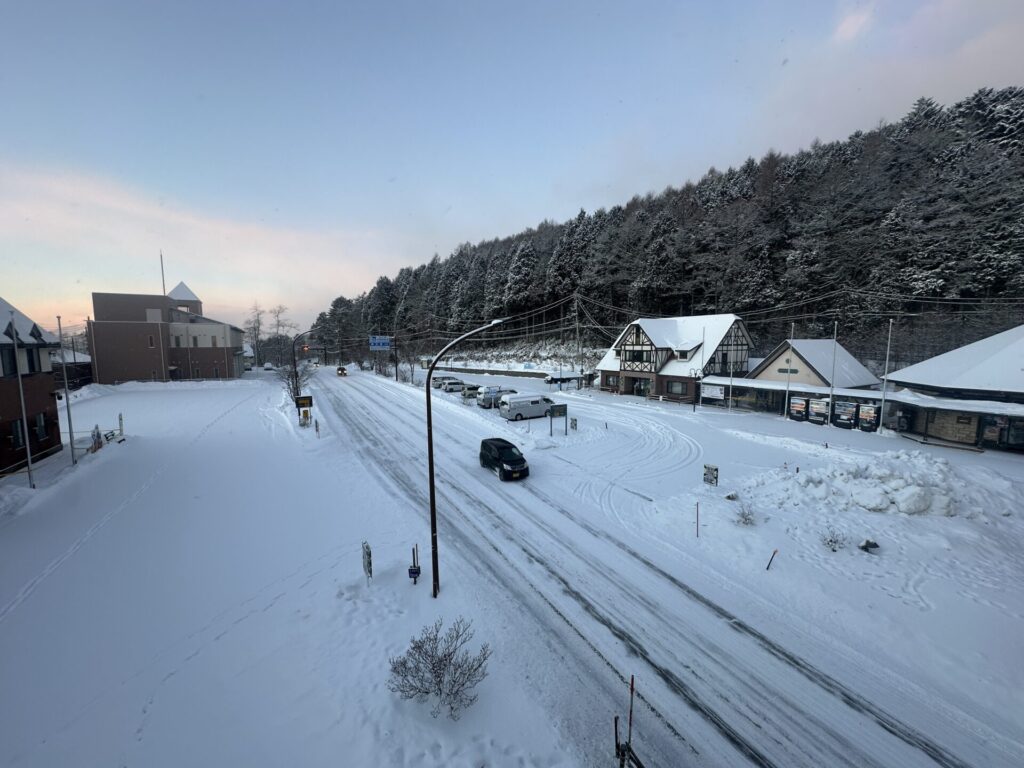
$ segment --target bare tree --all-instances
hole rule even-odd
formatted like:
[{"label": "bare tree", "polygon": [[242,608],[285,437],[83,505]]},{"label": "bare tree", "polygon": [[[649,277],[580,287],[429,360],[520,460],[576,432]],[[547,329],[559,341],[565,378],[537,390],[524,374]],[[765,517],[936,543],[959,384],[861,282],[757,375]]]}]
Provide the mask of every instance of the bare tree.
[{"label": "bare tree", "polygon": [[258,301],[254,301],[247,320],[244,329],[249,338],[252,345],[255,362],[259,365],[263,363],[260,353],[260,342],[264,333],[263,324],[263,316],[265,312],[260,305]]},{"label": "bare tree", "polygon": [[293,370],[290,364],[278,367],[273,370],[275,374],[282,386],[292,399],[302,394],[302,391],[311,379],[315,372],[314,368],[302,362]]},{"label": "bare tree", "polygon": [[[267,311],[270,316],[270,327],[272,332],[271,336],[278,337],[286,336],[299,327],[285,316],[288,310],[286,306],[280,304],[271,308]],[[278,366],[283,365],[281,344],[277,346],[277,358],[274,363]]]}]

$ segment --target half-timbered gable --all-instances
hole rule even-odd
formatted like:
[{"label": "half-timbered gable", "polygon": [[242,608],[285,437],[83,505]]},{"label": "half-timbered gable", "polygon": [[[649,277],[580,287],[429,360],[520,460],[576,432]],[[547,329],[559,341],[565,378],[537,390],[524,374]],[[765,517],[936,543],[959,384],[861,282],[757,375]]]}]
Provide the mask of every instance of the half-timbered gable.
[{"label": "half-timbered gable", "polygon": [[734,315],[707,315],[675,318],[640,318],[629,324],[620,334],[597,367],[602,389],[628,394],[679,400],[691,400],[696,392],[695,382],[705,375],[720,373],[744,375],[747,369],[749,350],[752,344],[742,320]]}]

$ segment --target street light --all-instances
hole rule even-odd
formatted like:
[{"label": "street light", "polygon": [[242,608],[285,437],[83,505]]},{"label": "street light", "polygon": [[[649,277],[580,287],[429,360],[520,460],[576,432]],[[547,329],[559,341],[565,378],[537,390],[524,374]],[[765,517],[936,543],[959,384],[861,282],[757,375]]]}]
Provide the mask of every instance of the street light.
[{"label": "street light", "polygon": [[439,591],[439,573],[437,539],[437,525],[435,491],[433,446],[432,431],[431,386],[431,379],[434,368],[447,352],[461,342],[477,334],[503,323],[508,318],[494,319],[488,324],[475,329],[457,338],[444,347],[432,360],[427,370],[425,385],[426,400],[428,466],[430,516],[431,530],[432,564],[433,576],[432,597],[437,598]]},{"label": "street light", "polygon": [[294,397],[300,396],[297,363],[297,356],[295,346],[299,339],[314,332],[317,329],[310,329],[295,336],[292,342],[292,378],[293,384],[292,388]]}]

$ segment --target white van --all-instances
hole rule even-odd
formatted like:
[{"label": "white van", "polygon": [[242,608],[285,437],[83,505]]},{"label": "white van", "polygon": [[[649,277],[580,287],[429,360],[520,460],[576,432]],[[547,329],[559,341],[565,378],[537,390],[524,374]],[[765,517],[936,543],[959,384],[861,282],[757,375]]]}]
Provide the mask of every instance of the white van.
[{"label": "white van", "polygon": [[499,413],[508,420],[517,420],[547,416],[554,401],[542,395],[536,394],[508,394],[500,396],[499,405]]}]

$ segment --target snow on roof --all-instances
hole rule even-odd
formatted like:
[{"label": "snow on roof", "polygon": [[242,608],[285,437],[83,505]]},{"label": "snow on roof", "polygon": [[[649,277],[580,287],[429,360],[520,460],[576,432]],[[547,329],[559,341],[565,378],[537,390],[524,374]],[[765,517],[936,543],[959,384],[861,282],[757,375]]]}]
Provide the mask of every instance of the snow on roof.
[{"label": "snow on roof", "polygon": [[[877,385],[881,382],[840,344],[830,339],[792,339],[793,350],[808,363],[826,383],[830,383],[833,367],[833,348],[835,352],[835,381],[831,383],[836,387],[847,387],[852,388]],[[771,364],[791,342],[787,339],[776,347],[759,365],[751,368],[751,376],[755,376],[760,372],[758,368]]]},{"label": "snow on roof", "polygon": [[595,370],[602,371],[619,371],[620,368],[619,359],[615,354],[614,347],[611,347],[605,354],[599,363],[595,366]]},{"label": "snow on roof", "polygon": [[657,348],[669,348],[675,350],[693,350],[703,342],[709,353],[718,347],[729,330],[739,317],[733,314],[708,315],[670,318],[639,318],[633,322],[639,325]]},{"label": "snow on roof", "polygon": [[[64,362],[71,363],[91,363],[91,357],[87,354],[80,351],[64,348]],[[61,364],[61,348],[49,350],[50,360],[56,364]]]},{"label": "snow on roof", "polygon": [[678,359],[668,361],[658,372],[658,376],[694,377],[700,375],[702,369],[699,359],[687,361]]},{"label": "snow on roof", "polygon": [[906,385],[920,385],[945,389],[1024,393],[1024,324],[889,374],[889,380]]},{"label": "snow on roof", "polygon": [[181,301],[201,301],[188,286],[182,281],[166,295],[170,298]]},{"label": "snow on roof", "polygon": [[619,344],[631,326],[637,324],[651,340],[655,347],[689,351],[694,350],[704,344],[702,355],[698,359],[689,361],[686,368],[696,367],[700,368],[708,362],[712,353],[719,346],[733,324],[741,318],[733,314],[719,314],[671,318],[638,318],[630,323],[624,328],[596,368],[598,370],[619,370],[619,362],[612,352]]},{"label": "snow on roof", "polygon": [[0,296],[0,344],[13,344],[14,334],[11,328],[11,311],[14,311],[14,327],[21,343],[30,345],[37,344],[57,344],[58,340],[55,335],[46,331]]}]

